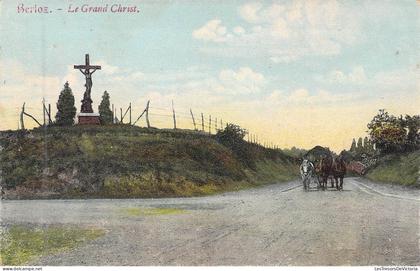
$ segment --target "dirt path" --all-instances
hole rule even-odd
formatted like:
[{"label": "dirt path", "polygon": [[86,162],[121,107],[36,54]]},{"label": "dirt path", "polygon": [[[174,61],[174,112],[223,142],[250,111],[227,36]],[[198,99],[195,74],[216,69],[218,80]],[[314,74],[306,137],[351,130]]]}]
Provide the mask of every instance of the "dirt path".
[{"label": "dirt path", "polygon": [[[31,264],[44,265],[394,265],[419,265],[420,224],[419,220],[420,204],[418,191],[401,189],[375,184],[356,178],[346,178],[343,192],[331,191],[318,191],[304,192],[298,182],[293,182],[209,197],[136,200],[59,200],[5,201],[1,202],[1,215],[2,223],[10,224],[21,223],[50,224],[63,223],[101,227],[107,231],[105,236],[73,250],[56,255],[44,256]],[[129,215],[123,210],[137,208],[183,208],[186,213],[150,216]]]}]

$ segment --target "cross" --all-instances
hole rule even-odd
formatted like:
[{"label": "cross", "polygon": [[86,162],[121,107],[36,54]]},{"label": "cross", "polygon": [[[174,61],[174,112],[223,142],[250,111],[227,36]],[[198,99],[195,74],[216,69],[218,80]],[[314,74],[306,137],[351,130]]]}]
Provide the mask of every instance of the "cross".
[{"label": "cross", "polygon": [[89,54],[86,54],[85,57],[85,65],[74,65],[74,69],[78,69],[80,70],[84,69],[86,71],[84,72],[91,70],[89,69],[93,69],[92,73],[96,70],[101,70],[101,66],[96,65],[90,66],[89,58]]},{"label": "cross", "polygon": [[102,66],[94,65],[90,66],[89,58],[89,54],[85,54],[85,65],[74,65],[74,69],[78,69],[84,75],[85,75],[86,82],[85,84],[86,90],[84,94],[84,97],[82,101],[82,110],[80,110],[84,113],[89,113],[93,112],[91,104],[92,104],[92,101],[90,96],[93,83],[92,82],[92,76],[91,76],[96,70],[100,70]]}]

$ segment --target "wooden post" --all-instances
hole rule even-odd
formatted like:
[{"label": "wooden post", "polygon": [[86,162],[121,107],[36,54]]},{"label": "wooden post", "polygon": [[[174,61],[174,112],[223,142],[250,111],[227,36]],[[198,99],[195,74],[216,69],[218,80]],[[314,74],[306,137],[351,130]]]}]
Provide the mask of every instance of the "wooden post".
[{"label": "wooden post", "polygon": [[48,110],[47,107],[45,105],[45,99],[43,99],[43,109],[44,121],[44,125],[46,125],[46,117],[48,117],[48,125],[51,125],[52,124],[51,115],[51,104],[48,105]]},{"label": "wooden post", "polygon": [[130,101],[129,108],[129,123],[131,126],[132,122],[132,108],[131,103]]},{"label": "wooden post", "polygon": [[148,100],[146,108],[146,117],[147,127],[150,128],[149,115],[149,110],[150,100]]},{"label": "wooden post", "polygon": [[209,134],[211,134],[211,115],[209,115]]},{"label": "wooden post", "polygon": [[215,118],[215,128],[216,134],[218,130],[217,123],[217,118]]},{"label": "wooden post", "polygon": [[120,108],[120,123],[123,123],[123,119],[122,108]]},{"label": "wooden post", "polygon": [[22,108],[22,110],[20,114],[20,126],[23,131],[25,129],[23,116],[25,108],[25,103],[24,101]]},{"label": "wooden post", "polygon": [[172,102],[172,107],[173,115],[174,129],[177,129],[176,124],[176,117],[175,113],[173,99]]},{"label": "wooden post", "polygon": [[42,101],[43,109],[43,125],[45,128],[46,124],[46,110],[45,103],[45,99],[44,97]]},{"label": "wooden post", "polygon": [[115,117],[114,104],[112,104],[112,123],[115,123]]},{"label": "wooden post", "polygon": [[49,124],[51,125],[52,124],[51,113],[51,104],[48,104],[48,110]]},{"label": "wooden post", "polygon": [[202,130],[204,133],[204,117],[203,113],[201,113],[202,125]]},{"label": "wooden post", "polygon": [[194,127],[194,130],[197,130],[196,125],[195,119],[191,108],[190,107],[190,111],[193,123]]}]

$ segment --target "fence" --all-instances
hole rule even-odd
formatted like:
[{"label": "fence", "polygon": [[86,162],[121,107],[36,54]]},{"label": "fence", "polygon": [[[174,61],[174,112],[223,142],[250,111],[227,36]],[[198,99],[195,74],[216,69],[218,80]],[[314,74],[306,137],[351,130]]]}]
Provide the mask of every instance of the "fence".
[{"label": "fence", "polygon": [[[149,100],[144,107],[139,107],[138,114],[134,114],[134,108],[130,102],[126,108],[111,105],[111,110],[113,114],[113,123],[122,123],[142,127],[166,129],[182,129],[193,130],[208,134],[215,134],[220,130],[224,129],[228,123],[236,123],[233,121],[228,121],[219,115],[217,116],[194,110],[192,108],[181,110],[177,110],[173,100],[171,106],[167,108],[156,106]],[[29,126],[33,127],[37,125],[46,127],[53,123],[54,115],[52,111],[51,104],[47,104],[44,99],[39,107],[27,106],[25,102],[17,115],[19,119],[18,125],[18,129],[25,129],[26,116],[29,121]],[[260,136],[246,129],[245,140],[251,143],[257,144],[263,147],[273,149],[278,149],[278,146],[271,142],[266,141]]]}]

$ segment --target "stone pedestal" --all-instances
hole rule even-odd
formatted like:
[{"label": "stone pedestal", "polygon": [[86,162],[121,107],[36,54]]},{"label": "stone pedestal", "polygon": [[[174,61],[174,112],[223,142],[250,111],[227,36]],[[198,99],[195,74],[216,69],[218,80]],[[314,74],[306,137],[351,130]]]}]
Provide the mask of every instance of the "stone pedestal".
[{"label": "stone pedestal", "polygon": [[78,116],[78,124],[81,125],[98,125],[100,124],[100,120],[99,116],[101,116],[97,113],[79,113]]}]

